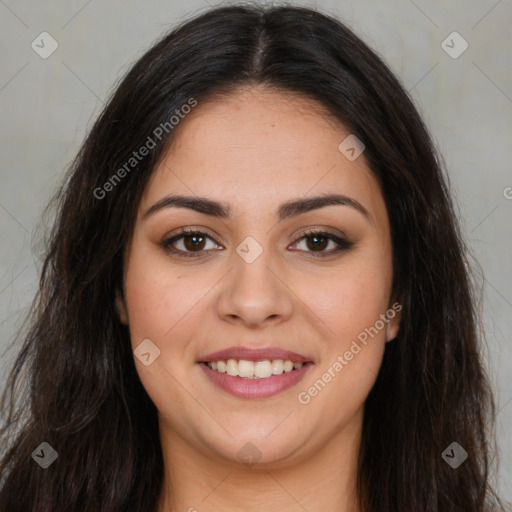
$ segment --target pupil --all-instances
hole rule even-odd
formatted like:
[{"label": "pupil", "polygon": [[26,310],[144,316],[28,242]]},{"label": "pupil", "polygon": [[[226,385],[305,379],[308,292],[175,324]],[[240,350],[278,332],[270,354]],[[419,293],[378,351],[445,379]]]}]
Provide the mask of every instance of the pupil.
[{"label": "pupil", "polygon": [[[312,245],[312,247],[317,248],[325,248],[325,245],[326,237],[322,236],[312,235],[311,237],[310,235],[310,240],[315,240],[315,241]],[[322,242],[318,243],[319,240],[323,240],[323,244]]]},{"label": "pupil", "polygon": [[[203,237],[195,235],[190,235],[185,239],[189,242],[188,243],[187,245],[191,245],[192,248],[201,248],[200,246],[202,242]],[[186,248],[190,249],[190,246]]]}]

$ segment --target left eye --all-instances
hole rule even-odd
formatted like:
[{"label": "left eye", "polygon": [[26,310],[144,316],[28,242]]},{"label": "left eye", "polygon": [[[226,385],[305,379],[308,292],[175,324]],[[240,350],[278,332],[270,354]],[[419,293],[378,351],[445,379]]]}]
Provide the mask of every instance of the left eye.
[{"label": "left eye", "polygon": [[[312,231],[302,235],[298,240],[300,241],[304,240],[305,244],[308,249],[312,248],[312,252],[314,256],[326,256],[330,254],[336,253],[349,248],[352,244],[348,241],[326,232]],[[325,251],[325,250],[329,244],[330,241],[334,246],[333,250]]]},{"label": "left eye", "polygon": [[[354,244],[349,241],[327,232],[317,231],[309,231],[298,238],[294,245],[299,245],[302,240],[306,241],[307,248],[306,252],[310,252],[312,256],[317,257],[327,256],[350,248]],[[185,257],[199,257],[205,248],[206,240],[210,240],[214,242],[214,246],[218,245],[215,240],[203,232],[184,230],[181,233],[166,240],[161,244],[166,251]],[[331,241],[334,245],[334,249],[329,251],[325,251]],[[183,248],[174,247],[180,242]]]}]

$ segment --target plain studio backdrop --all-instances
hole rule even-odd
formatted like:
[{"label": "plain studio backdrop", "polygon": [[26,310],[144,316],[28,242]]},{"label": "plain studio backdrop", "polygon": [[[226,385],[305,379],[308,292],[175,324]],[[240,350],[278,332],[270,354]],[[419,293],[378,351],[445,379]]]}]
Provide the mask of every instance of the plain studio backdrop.
[{"label": "plain studio backdrop", "polygon": [[[384,59],[411,94],[447,164],[453,194],[461,216],[465,237],[482,267],[482,293],[486,342],[484,349],[489,375],[496,391],[498,444],[501,460],[497,486],[504,499],[512,502],[512,228],[512,71],[512,0],[460,0],[447,3],[440,0],[326,0],[293,3],[316,7],[346,23]],[[55,0],[46,3],[33,0],[0,0],[0,33],[2,52],[0,81],[1,133],[0,202],[0,381],[2,388],[17,348],[5,352],[35,292],[41,263],[41,231],[36,231],[44,208],[117,80],[144,51],[171,26],[214,5],[214,0],[145,0]]]}]

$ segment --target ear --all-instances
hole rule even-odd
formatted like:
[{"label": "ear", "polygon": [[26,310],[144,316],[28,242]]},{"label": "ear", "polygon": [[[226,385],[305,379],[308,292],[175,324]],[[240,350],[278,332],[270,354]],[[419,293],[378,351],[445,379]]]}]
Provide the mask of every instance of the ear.
[{"label": "ear", "polygon": [[398,334],[400,327],[401,319],[402,315],[401,314],[402,306],[397,300],[387,309],[386,315],[389,320],[386,326],[386,342],[392,341]]},{"label": "ear", "polygon": [[128,325],[128,316],[126,304],[122,292],[117,288],[115,299],[115,308],[120,320],[124,325]]}]

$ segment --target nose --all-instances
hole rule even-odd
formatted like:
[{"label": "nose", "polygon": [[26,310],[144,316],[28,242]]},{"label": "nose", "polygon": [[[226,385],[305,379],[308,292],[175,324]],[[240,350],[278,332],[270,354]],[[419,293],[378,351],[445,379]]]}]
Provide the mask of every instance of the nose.
[{"label": "nose", "polygon": [[293,312],[294,304],[293,300],[294,294],[287,283],[286,274],[283,268],[271,258],[270,250],[263,250],[259,257],[250,263],[237,254],[232,255],[234,267],[222,282],[222,286],[218,301],[218,315],[225,321],[242,324],[248,328],[255,329],[262,328],[271,323],[276,324],[288,320]]}]

